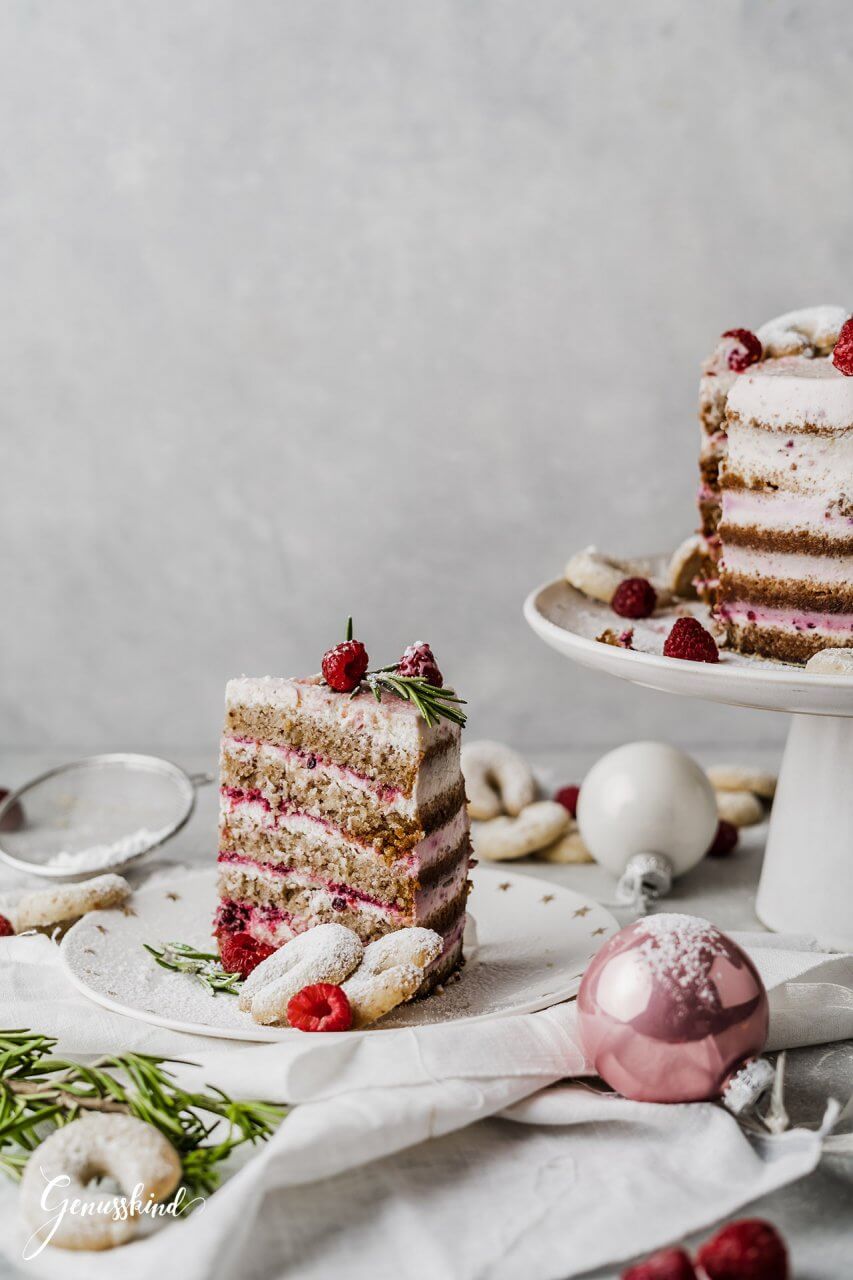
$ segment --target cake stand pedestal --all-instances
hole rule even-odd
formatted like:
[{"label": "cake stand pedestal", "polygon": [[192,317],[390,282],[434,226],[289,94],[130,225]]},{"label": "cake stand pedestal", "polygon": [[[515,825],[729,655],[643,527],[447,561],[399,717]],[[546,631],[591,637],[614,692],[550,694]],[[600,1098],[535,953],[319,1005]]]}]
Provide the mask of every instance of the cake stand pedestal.
[{"label": "cake stand pedestal", "polygon": [[[656,690],[757,709],[791,713],[792,719],[772,812],[756,908],[759,919],[771,930],[811,934],[826,948],[853,951],[853,680],[833,675],[817,675],[795,666],[747,658],[722,651],[718,665],[664,658],[659,652],[631,651],[595,640],[603,629],[626,625],[606,605],[596,605],[559,579],[530,593],[523,610],[530,627],[551,647],[580,664]],[[659,647],[674,618],[665,616],[637,626],[649,646]],[[704,609],[698,605],[693,610],[700,618]]]}]

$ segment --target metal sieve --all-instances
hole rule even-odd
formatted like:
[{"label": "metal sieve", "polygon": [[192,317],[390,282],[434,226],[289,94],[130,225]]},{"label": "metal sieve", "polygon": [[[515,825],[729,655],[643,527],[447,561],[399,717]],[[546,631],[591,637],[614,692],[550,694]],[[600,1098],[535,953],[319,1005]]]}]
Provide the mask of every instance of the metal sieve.
[{"label": "metal sieve", "polygon": [[128,866],[164,843],[184,826],[194,810],[197,788],[214,781],[210,774],[190,774],[165,759],[141,754],[115,753],[94,756],[50,769],[17,789],[0,804],[0,859],[20,871],[46,878],[71,881]]}]

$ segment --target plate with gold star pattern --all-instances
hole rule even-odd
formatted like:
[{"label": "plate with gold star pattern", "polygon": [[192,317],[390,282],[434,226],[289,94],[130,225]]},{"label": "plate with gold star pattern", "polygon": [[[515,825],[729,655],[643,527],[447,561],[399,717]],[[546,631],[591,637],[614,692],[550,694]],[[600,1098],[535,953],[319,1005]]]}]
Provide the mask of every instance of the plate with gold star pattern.
[{"label": "plate with gold star pattern", "polygon": [[[479,1020],[542,1010],[576,995],[585,968],[598,949],[619,927],[612,915],[596,901],[572,890],[497,866],[474,868],[465,941],[466,964],[447,984],[426,998],[400,1007],[365,1031],[344,1033],[353,1036],[454,1021]],[[287,1027],[261,1027],[239,1008],[236,995],[221,991],[214,995],[195,975],[160,968],[146,948],[181,941],[201,951],[212,951],[211,922],[216,901],[214,866],[145,885],[133,894],[129,910],[90,912],[70,930],[62,942],[62,955],[69,976],[85,994],[103,1006],[136,1019],[193,1034],[251,1041],[290,1039],[303,1033]]]}]

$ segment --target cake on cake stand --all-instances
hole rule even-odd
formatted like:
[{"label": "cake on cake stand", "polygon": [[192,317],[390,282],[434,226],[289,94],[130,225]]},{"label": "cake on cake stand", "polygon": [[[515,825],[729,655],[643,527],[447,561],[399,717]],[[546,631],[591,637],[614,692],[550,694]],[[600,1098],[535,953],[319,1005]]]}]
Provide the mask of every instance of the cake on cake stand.
[{"label": "cake on cake stand", "polygon": [[[771,817],[763,867],[756,903],[756,915],[771,930],[813,934],[825,948],[853,951],[853,678],[809,673],[803,668],[722,651],[719,664],[705,664],[663,657],[659,649],[676,615],[673,609],[637,624],[617,617],[609,607],[589,599],[560,579],[534,590],[523,605],[528,625],[550,646],[580,664],[656,690],[733,705],[791,714],[791,723]],[[637,632],[635,651],[596,640],[605,628],[620,632],[633,626]],[[701,620],[707,612],[702,604],[688,606]]]}]

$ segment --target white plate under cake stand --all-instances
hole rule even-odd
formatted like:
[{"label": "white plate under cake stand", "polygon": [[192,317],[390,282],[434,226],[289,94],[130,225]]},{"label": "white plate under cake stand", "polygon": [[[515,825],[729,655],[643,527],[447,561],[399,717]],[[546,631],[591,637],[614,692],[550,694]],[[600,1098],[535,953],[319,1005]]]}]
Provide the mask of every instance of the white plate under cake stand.
[{"label": "white plate under cake stand", "polygon": [[[560,579],[538,588],[525,600],[524,616],[532,628],[551,647],[580,664],[656,690],[740,706],[793,714],[773,807],[756,908],[760,920],[772,930],[813,934],[825,947],[853,951],[853,679],[807,672],[803,667],[747,657],[721,650],[719,664],[705,664],[663,657],[662,645],[675,617],[685,606],[660,611],[651,619],[635,623],[617,617],[608,606],[592,601]],[[619,632],[633,626],[635,651],[596,640],[605,628]],[[705,607],[694,603],[689,610],[707,622]]]},{"label": "white plate under cake stand", "polygon": [[[486,1019],[541,1010],[575,995],[587,962],[619,926],[607,909],[579,893],[499,868],[475,868],[469,911],[476,921],[476,941],[458,978],[425,1000],[402,1006],[373,1028],[344,1035],[373,1035],[403,1027]],[[69,930],[60,946],[68,976],[84,994],[109,1009],[141,1021],[193,1034],[248,1041],[288,1040],[304,1034],[294,1029],[258,1026],[229,994],[212,995],[195,977],[163,970],[145,950],[143,943],[186,942],[202,950],[213,950],[210,928],[216,898],[215,865],[141,887],[131,898],[132,915],[119,910],[90,912]]]}]

